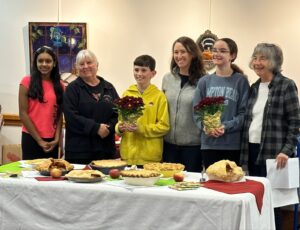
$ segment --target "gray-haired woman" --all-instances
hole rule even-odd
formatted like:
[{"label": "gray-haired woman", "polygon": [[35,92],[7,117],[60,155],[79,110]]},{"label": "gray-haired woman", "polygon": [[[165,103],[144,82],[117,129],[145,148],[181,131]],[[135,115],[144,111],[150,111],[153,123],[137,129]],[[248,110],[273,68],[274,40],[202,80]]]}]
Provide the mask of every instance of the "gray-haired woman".
[{"label": "gray-haired woman", "polygon": [[[249,65],[260,78],[251,86],[243,130],[242,153],[242,163],[247,163],[250,176],[266,176],[266,159],[275,158],[276,160],[278,169],[286,167],[288,158],[294,156],[300,125],[300,112],[297,88],[293,80],[286,77],[281,74],[281,69],[283,61],[283,56],[281,48],[276,45],[267,43],[260,43],[255,48]],[[281,229],[279,218],[276,218],[276,211],[275,209],[276,229]]]}]

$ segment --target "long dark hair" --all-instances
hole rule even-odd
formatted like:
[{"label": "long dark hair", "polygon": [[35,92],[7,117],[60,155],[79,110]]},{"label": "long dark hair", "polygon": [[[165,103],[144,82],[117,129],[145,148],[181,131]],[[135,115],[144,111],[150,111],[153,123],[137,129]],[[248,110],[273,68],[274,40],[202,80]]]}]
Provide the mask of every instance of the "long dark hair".
[{"label": "long dark hair", "polygon": [[[205,70],[201,52],[198,46],[191,38],[183,36],[175,40],[172,46],[172,54],[173,54],[175,44],[177,43],[181,43],[192,57],[191,63],[189,69],[189,83],[192,85],[196,85],[199,79],[200,78],[206,74],[206,70]],[[174,59],[174,56],[172,55],[172,59],[170,67],[173,74],[176,73],[178,67]]]},{"label": "long dark hair", "polygon": [[54,66],[50,74],[50,79],[53,84],[54,91],[56,96],[56,100],[57,108],[55,120],[54,119],[55,124],[56,124],[60,117],[62,109],[63,95],[63,86],[61,85],[58,61],[57,62],[57,57],[52,48],[47,46],[43,46],[38,49],[35,51],[31,71],[31,78],[29,87],[28,92],[28,97],[33,99],[37,99],[40,103],[47,103],[44,99],[44,93],[42,85],[42,77],[40,72],[37,67],[37,60],[38,56],[42,53],[47,53],[52,57],[54,64]]},{"label": "long dark hair", "polygon": [[235,64],[232,62],[234,62],[236,58],[238,53],[238,49],[237,45],[235,41],[229,38],[222,38],[217,40],[218,41],[222,41],[226,43],[228,45],[229,51],[231,55],[235,55],[235,58],[231,60],[231,67],[233,71],[241,74],[244,74],[243,70]]}]

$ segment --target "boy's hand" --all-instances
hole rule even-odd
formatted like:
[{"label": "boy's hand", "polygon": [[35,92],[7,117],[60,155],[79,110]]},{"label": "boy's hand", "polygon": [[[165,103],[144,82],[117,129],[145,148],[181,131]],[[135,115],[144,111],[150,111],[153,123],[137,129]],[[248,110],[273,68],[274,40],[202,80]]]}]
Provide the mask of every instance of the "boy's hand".
[{"label": "boy's hand", "polygon": [[137,125],[135,124],[130,124],[120,123],[118,128],[119,128],[120,133],[127,132],[125,131],[129,132],[133,132],[137,130]]},{"label": "boy's hand", "polygon": [[136,131],[138,127],[137,124],[129,124],[127,127],[127,131],[131,132],[135,132]]}]

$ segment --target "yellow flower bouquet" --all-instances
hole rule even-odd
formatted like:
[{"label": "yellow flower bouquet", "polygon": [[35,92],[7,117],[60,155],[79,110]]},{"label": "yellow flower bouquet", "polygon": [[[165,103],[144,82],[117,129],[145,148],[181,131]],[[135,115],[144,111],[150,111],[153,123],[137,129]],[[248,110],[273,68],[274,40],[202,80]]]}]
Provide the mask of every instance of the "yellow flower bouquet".
[{"label": "yellow flower bouquet", "polygon": [[221,117],[222,113],[224,110],[224,106],[225,98],[221,96],[219,97],[206,97],[201,100],[195,107],[194,105],[194,110],[195,114],[199,116],[198,121],[199,119],[202,123],[204,127],[205,132],[207,133],[211,132],[214,128],[219,128],[221,125]]},{"label": "yellow flower bouquet", "polygon": [[141,97],[125,96],[125,97],[118,99],[115,100],[114,103],[122,120],[125,124],[135,124],[138,118],[143,115],[144,105],[143,99]]}]

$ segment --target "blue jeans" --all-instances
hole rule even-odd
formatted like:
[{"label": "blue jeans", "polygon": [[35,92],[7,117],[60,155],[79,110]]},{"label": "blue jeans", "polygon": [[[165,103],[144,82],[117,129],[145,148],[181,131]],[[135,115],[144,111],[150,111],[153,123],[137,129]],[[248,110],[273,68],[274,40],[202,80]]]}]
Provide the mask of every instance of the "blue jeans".
[{"label": "blue jeans", "polygon": [[176,163],[180,163],[185,165],[185,170],[189,171],[190,172],[201,172],[202,170],[202,157],[201,152],[200,145],[194,146],[180,146],[164,142],[163,161],[164,162]]}]

